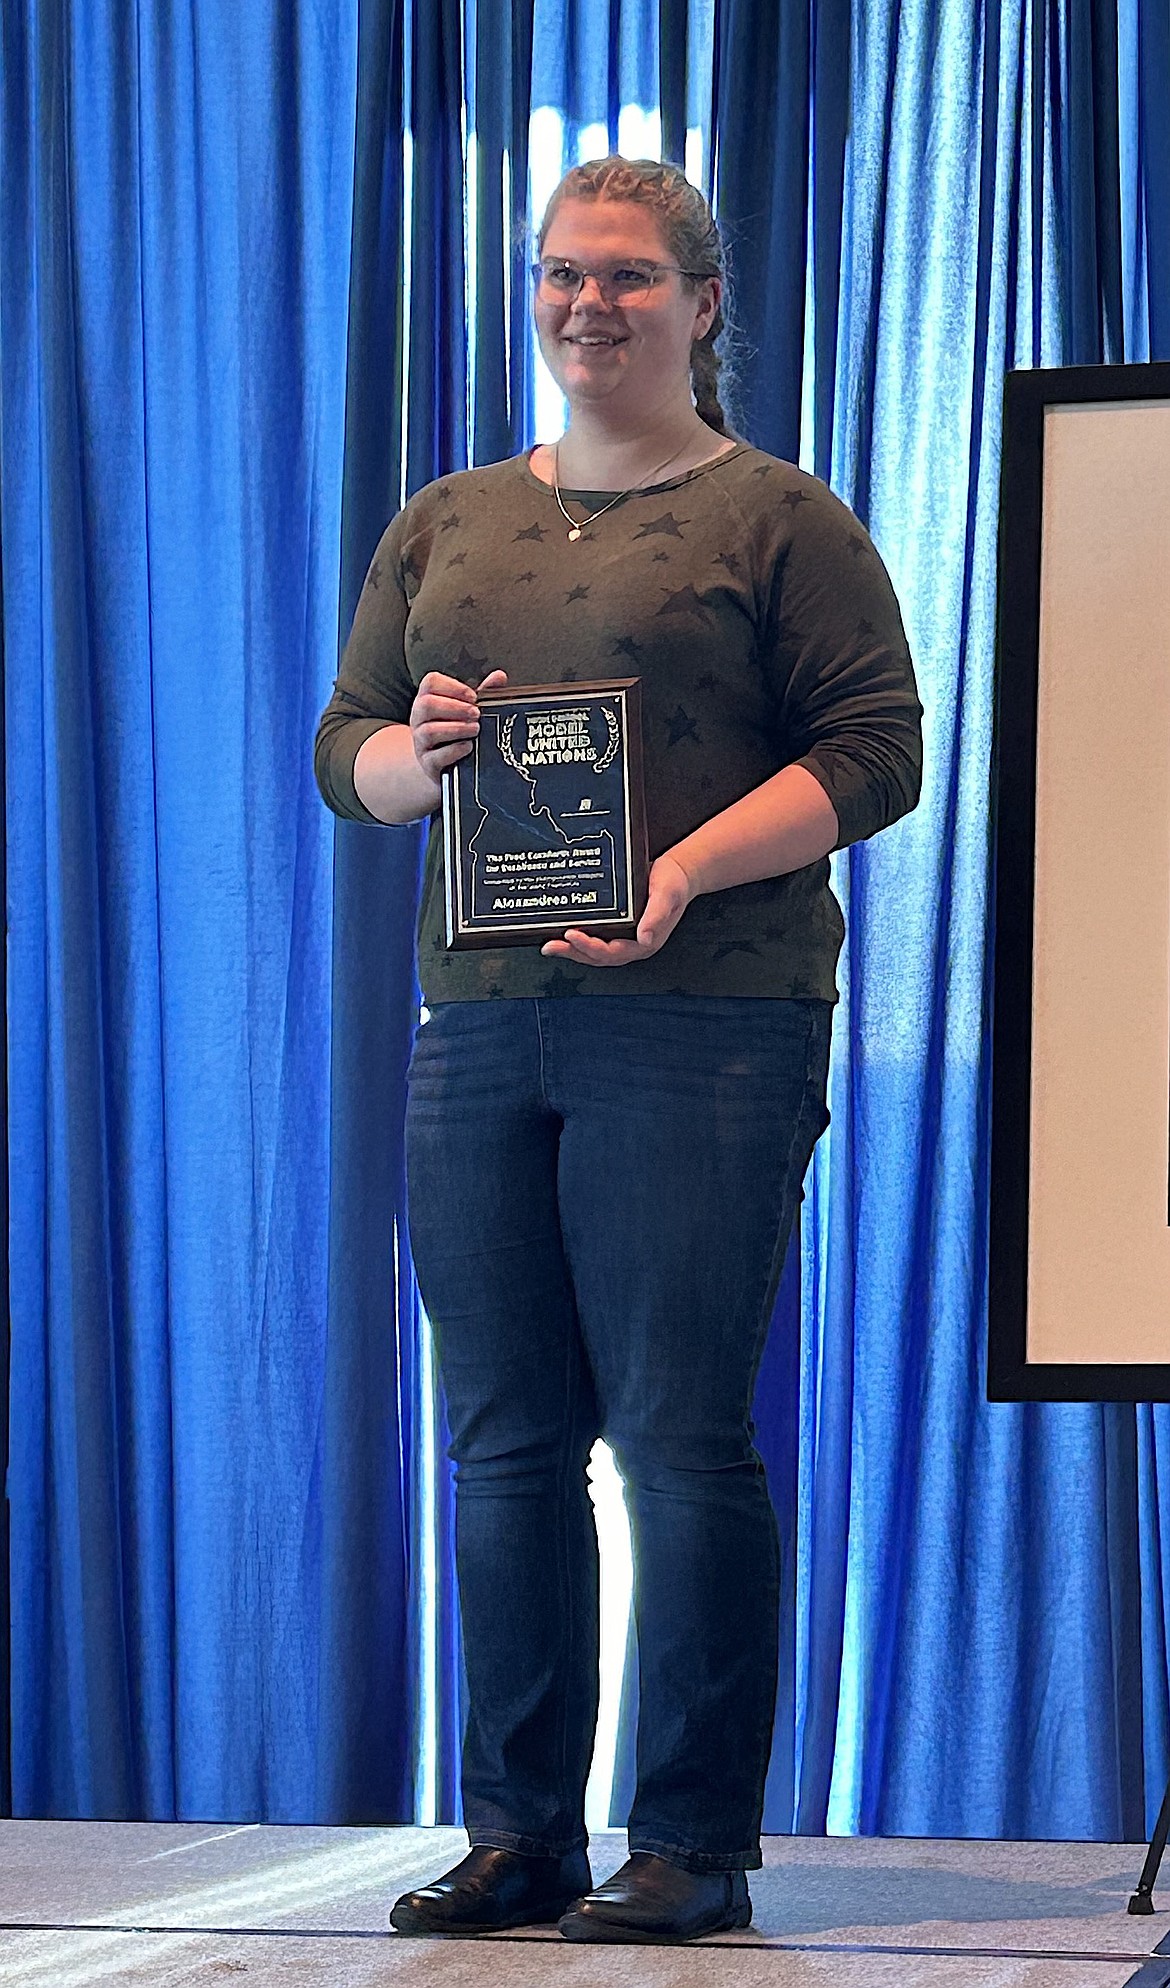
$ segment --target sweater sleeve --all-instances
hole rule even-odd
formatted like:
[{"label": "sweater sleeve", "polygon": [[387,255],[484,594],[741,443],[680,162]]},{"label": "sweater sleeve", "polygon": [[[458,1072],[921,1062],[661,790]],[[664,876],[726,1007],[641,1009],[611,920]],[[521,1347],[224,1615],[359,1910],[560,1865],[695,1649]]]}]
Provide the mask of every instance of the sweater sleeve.
[{"label": "sweater sleeve", "polygon": [[416,690],[406,662],[405,641],[409,604],[401,558],[404,514],[400,513],[385,530],[368,570],[330,700],[320,718],[314,746],[314,773],[324,801],[339,816],[381,826],[357,795],[353,776],[354,760],[366,739],[389,723],[407,723]]},{"label": "sweater sleeve", "polygon": [[767,660],[781,704],[786,736],[796,744],[796,763],[805,766],[826,790],[839,819],[838,849],[869,837],[914,808],[920,795],[922,763],[921,705],[900,612],[890,579],[873,543],[853,513],[828,490],[808,479],[803,488],[811,494],[789,506],[790,526],[778,555],[773,585]]}]

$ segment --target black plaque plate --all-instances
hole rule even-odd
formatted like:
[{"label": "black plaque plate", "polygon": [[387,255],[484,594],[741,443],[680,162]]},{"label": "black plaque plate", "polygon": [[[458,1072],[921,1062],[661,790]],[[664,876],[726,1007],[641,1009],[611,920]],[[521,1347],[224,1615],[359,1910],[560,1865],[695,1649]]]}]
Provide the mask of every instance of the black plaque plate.
[{"label": "black plaque plate", "polygon": [[480,695],[481,728],[473,750],[442,775],[447,947],[454,949],[540,944],[571,926],[607,937],[633,936],[646,902],[648,867],[642,770],[639,678],[502,689]]}]

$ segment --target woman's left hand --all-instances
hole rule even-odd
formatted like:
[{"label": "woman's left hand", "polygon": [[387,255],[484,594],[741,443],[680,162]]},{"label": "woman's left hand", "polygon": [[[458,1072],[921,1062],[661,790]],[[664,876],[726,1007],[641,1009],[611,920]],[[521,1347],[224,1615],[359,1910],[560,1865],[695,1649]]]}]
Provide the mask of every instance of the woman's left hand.
[{"label": "woman's left hand", "polygon": [[665,852],[655,860],[649,871],[647,904],[639,922],[635,939],[606,940],[574,928],[568,929],[562,938],[549,941],[540,949],[545,956],[568,959],[591,966],[616,966],[650,957],[660,949],[678,922],[694,894],[690,877],[676,860]]}]

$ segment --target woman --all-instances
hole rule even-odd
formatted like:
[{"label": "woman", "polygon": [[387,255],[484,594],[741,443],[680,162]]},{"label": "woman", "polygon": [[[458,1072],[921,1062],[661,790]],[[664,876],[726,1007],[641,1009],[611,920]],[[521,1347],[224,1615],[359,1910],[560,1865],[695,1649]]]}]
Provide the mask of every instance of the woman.
[{"label": "woman", "polygon": [[[415,495],[381,539],[317,741],[317,779],[337,813],[376,824],[434,815],[441,771],[473,748],[479,688],[636,675],[641,677],[651,884],[636,938],[608,941],[573,929],[541,946],[449,952],[444,945],[438,835],[430,837],[419,930],[420,978],[431,1017],[415,1039],[406,1110],[410,1231],[421,1291],[433,1323],[457,1469],[456,1552],[469,1696],[461,1782],[470,1856],[393,1909],[399,1931],[468,1933],[557,1919],[570,1939],[676,1941],[748,1923],[775,1706],[780,1565],[777,1528],[749,1417],[754,1384],[804,1172],[824,1124],[830,1023],[843,921],[828,884],[828,852],[881,829],[917,803],[921,713],[894,592],[867,535],[824,485],[730,435],[716,394],[723,286],[720,241],[705,201],[674,167],[611,158],[567,173],[543,218],[534,306],[541,350],[570,407],[565,436],[522,457],[445,478]],[[628,1863],[592,1890],[583,1809],[597,1711],[598,1561],[585,1461],[604,1435],[624,1479],[634,1547],[640,1706]]]}]

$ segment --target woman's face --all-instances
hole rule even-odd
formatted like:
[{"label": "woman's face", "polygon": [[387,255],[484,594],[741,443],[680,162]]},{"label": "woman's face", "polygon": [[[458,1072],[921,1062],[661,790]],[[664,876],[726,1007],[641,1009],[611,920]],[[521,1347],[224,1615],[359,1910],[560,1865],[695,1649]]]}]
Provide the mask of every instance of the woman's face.
[{"label": "woman's face", "polygon": [[[595,281],[587,279],[575,300],[536,298],[535,321],[541,350],[550,371],[572,406],[607,405],[613,413],[636,412],[639,426],[649,410],[689,392],[691,344],[709,329],[718,305],[721,284],[714,277],[692,286],[677,274],[660,274],[652,287],[639,298],[608,302]],[[565,199],[556,211],[543,243],[542,259],[560,258],[586,270],[612,270],[628,260],[675,264],[651,209],[631,201]]]}]

